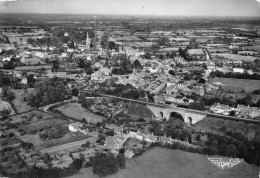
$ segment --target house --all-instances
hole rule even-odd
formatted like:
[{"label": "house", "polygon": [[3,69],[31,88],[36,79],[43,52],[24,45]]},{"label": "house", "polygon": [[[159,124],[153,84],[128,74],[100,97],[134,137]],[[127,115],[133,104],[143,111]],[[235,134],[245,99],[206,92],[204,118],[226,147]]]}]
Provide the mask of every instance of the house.
[{"label": "house", "polygon": [[240,73],[244,73],[244,69],[240,68],[233,68],[233,72]]},{"label": "house", "polygon": [[119,150],[124,147],[123,146],[123,145],[125,141],[126,141],[128,137],[124,135],[118,135],[114,136],[109,136],[106,140],[104,145],[104,149],[107,150]]},{"label": "house", "polygon": [[218,104],[220,103],[216,103],[210,107],[210,111],[214,112],[215,113],[220,114],[229,115],[230,111],[234,110],[236,109],[228,106],[229,105]]},{"label": "house", "polygon": [[165,143],[173,144],[172,143],[173,140],[170,136],[168,139],[168,136],[167,138],[165,134],[164,136],[162,136],[159,138],[160,142]]},{"label": "house", "polygon": [[154,143],[158,141],[158,137],[153,135],[153,132],[152,135],[145,135],[144,139],[145,141],[150,143]]},{"label": "house", "polygon": [[72,132],[76,132],[81,131],[81,129],[83,125],[82,123],[78,122],[70,124],[69,125],[69,130]]},{"label": "house", "polygon": [[131,128],[129,131],[129,133],[128,133],[130,137],[135,138],[136,138],[136,136],[138,132],[138,130],[136,129]]},{"label": "house", "polygon": [[135,154],[133,151],[128,149],[128,150],[125,151],[124,156],[127,158],[132,158]]}]

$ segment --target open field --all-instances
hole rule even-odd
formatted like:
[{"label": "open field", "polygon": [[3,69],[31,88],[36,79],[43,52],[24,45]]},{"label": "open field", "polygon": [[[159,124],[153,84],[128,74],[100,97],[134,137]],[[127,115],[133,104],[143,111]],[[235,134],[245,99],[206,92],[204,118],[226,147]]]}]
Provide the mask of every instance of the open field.
[{"label": "open field", "polygon": [[233,54],[223,53],[221,54],[217,53],[213,53],[210,55],[215,56],[223,57],[223,58],[235,61],[242,61],[251,62],[249,61],[253,62],[256,58],[257,60],[257,57],[249,56],[245,56]]},{"label": "open field", "polygon": [[228,120],[221,119],[217,118],[207,117],[202,120],[196,123],[195,126],[196,128],[206,130],[212,132],[219,133],[217,134],[222,134],[224,133],[220,130],[225,126],[227,131],[232,130],[234,133],[237,132],[241,133],[249,139],[251,139],[255,136],[259,136],[260,139],[260,128],[258,124],[248,123],[244,122],[240,122]]},{"label": "open field", "polygon": [[100,116],[96,115],[85,109],[81,107],[82,106],[78,103],[70,103],[63,105],[55,109],[59,111],[60,111],[65,115],[72,118],[77,119],[80,121],[84,118],[84,119],[88,120],[89,118],[89,122],[94,123],[101,122],[104,118]]},{"label": "open field", "polygon": [[[23,101],[23,96],[25,95],[25,91],[21,90],[13,90],[11,91],[15,93],[15,98],[12,102],[14,105],[18,113],[24,112],[29,110],[34,109],[31,106],[27,105],[25,101]],[[33,93],[34,91],[34,89],[28,88],[28,93]]]},{"label": "open field", "polygon": [[[120,171],[116,174],[111,176],[107,176],[107,178],[255,178],[258,176],[259,168],[256,167],[243,162],[231,168],[222,170],[218,167],[210,162],[205,155],[200,155],[195,153],[191,153],[177,150],[172,150],[160,148],[155,148],[146,152],[140,156],[126,161],[126,168]],[[94,178],[98,177],[92,175],[92,168],[82,168],[79,173],[69,177],[72,178],[83,178],[87,177]]]},{"label": "open field", "polygon": [[48,118],[50,119],[39,120],[41,121],[34,122],[28,125],[21,126],[22,129],[26,131],[36,131],[47,128],[65,124],[69,122],[69,121],[57,118]]},{"label": "open field", "polygon": [[243,90],[247,92],[253,92],[254,90],[258,90],[260,87],[260,80],[254,80],[242,79],[224,78],[210,78],[208,82],[212,84],[213,83],[217,82],[221,82],[223,85],[222,84],[223,89],[228,90],[230,90],[236,92],[241,92]]}]

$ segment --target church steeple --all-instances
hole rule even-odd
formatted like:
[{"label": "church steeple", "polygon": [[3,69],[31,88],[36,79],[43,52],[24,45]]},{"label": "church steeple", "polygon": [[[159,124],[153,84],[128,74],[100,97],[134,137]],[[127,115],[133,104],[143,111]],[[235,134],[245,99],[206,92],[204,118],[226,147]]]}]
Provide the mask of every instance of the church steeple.
[{"label": "church steeple", "polygon": [[90,41],[88,31],[87,33],[86,45],[86,49],[90,49]]}]

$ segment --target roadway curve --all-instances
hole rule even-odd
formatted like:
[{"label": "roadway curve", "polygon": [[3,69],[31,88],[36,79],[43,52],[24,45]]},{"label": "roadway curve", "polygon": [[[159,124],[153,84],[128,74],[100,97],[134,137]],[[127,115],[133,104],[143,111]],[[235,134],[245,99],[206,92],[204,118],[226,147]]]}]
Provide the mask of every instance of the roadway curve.
[{"label": "roadway curve", "polygon": [[[201,114],[205,114],[209,117],[218,117],[218,118],[231,120],[238,121],[248,122],[258,124],[260,124],[260,120],[247,119],[235,117],[229,116],[213,113],[202,111],[190,109],[183,108],[170,105],[161,104],[155,103],[147,102],[131,99],[124,98],[120,97],[112,96],[114,95],[99,94],[100,96],[112,98],[117,99],[133,102],[140,103],[142,104],[154,106],[164,108],[170,108],[174,109],[183,110],[188,112]],[[81,90],[79,91],[86,92],[88,91],[82,90]]]}]

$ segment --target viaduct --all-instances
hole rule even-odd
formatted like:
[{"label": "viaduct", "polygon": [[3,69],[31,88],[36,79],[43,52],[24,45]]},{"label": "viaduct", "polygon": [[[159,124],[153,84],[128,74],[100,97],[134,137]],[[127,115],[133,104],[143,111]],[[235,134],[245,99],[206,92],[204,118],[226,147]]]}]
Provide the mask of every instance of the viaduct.
[{"label": "viaduct", "polygon": [[[194,124],[202,120],[206,117],[217,117],[217,118],[229,120],[246,122],[251,123],[260,124],[260,121],[258,120],[247,119],[230,116],[227,116],[219,114],[211,113],[206,111],[202,111],[185,108],[182,108],[171,105],[160,104],[147,102],[136,100],[118,97],[112,95],[100,94],[98,94],[102,97],[105,97],[117,99],[125,101],[133,102],[145,105],[149,108],[156,118],[162,118],[168,120],[172,116],[174,116],[177,112],[177,114],[182,116],[183,121],[186,123]],[[88,91],[80,90],[80,92],[86,92]]]}]

